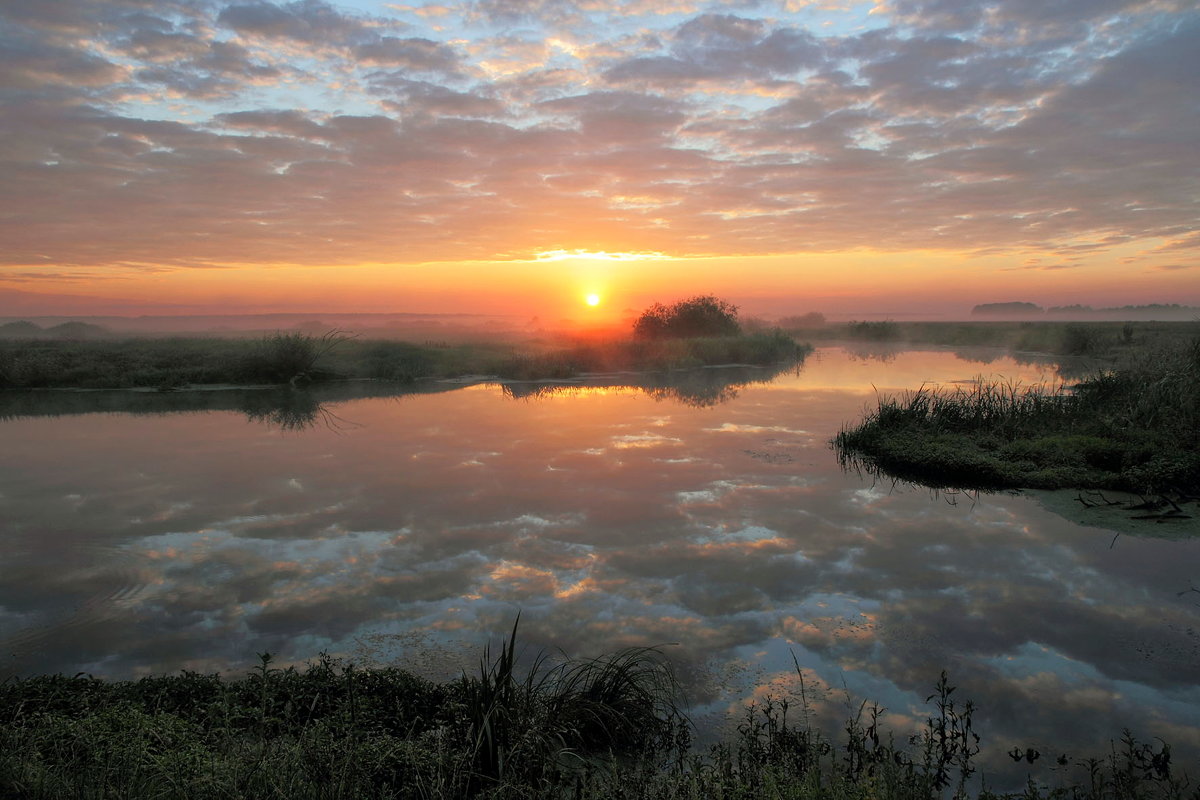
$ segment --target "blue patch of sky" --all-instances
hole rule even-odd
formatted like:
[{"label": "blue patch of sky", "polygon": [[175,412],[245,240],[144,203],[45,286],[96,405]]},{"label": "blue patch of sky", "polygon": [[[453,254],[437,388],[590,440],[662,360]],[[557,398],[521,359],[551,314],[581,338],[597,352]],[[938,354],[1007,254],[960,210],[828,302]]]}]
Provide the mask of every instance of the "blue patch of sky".
[{"label": "blue patch of sky", "polygon": [[[370,94],[362,77],[372,69],[351,67],[345,77],[332,72],[329,64],[307,57],[291,64],[305,74],[269,84],[239,86],[231,96],[205,98],[170,96],[156,86],[150,89],[151,100],[144,95],[118,104],[120,111],[150,120],[201,120],[223,112],[268,109],[316,109],[322,114],[374,115],[383,112],[378,102],[386,97]],[[483,51],[467,58],[477,61],[488,58],[487,41],[499,35],[535,44],[555,38],[553,31],[528,18],[502,26],[463,18],[464,6],[447,3],[450,12],[443,16],[422,17],[417,7],[374,0],[344,0],[334,5],[344,13],[402,22],[405,31],[380,31],[386,34],[427,38],[435,41],[485,44]],[[698,10],[713,13],[729,13],[766,19],[776,26],[803,27],[820,36],[851,35],[887,24],[886,14],[868,14],[875,4],[867,0],[838,7],[811,4],[791,13],[778,6],[767,6],[754,12],[718,3]],[[691,13],[625,15],[601,11],[586,13],[586,26],[563,34],[565,41],[587,37],[583,44],[626,39],[641,34],[667,34],[697,14]],[[778,104],[779,98],[749,92],[722,94],[720,100],[751,116]],[[577,69],[582,62],[566,48],[553,48],[542,68]],[[686,97],[699,104],[713,104],[713,95],[692,91]],[[467,87],[462,81],[434,80],[461,91]],[[669,52],[669,36],[663,35],[664,51]],[[217,40],[230,40],[233,36],[217,34]],[[628,58],[647,54],[629,51]],[[344,83],[338,88],[330,88],[333,81]],[[122,62],[128,67],[140,66],[131,61]],[[873,142],[867,146],[880,146],[883,142]],[[803,82],[805,74],[794,78]]]},{"label": "blue patch of sky", "polygon": [[870,13],[876,4],[870,0],[864,0],[860,2],[846,2],[841,4],[814,2],[784,17],[805,28],[815,35],[822,36],[852,36],[887,27],[893,22],[886,13]]}]

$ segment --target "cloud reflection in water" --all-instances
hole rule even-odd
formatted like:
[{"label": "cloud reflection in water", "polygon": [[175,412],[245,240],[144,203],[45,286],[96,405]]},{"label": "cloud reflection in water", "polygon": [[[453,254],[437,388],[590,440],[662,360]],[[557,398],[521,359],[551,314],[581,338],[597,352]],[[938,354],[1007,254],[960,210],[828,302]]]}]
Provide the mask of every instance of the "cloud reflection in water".
[{"label": "cloud reflection in water", "polygon": [[[809,688],[831,700],[822,712],[836,718],[843,689],[888,705],[895,722],[922,717],[922,702],[943,667],[980,709],[977,720],[993,753],[1015,744],[1100,752],[1125,724],[1173,743],[1179,758],[1200,753],[1200,605],[1185,590],[1199,580],[1200,543],[1124,537],[1110,550],[1111,534],[1070,524],[1020,496],[949,497],[843,474],[825,442],[884,387],[970,378],[952,353],[899,353],[891,361],[862,364],[827,349],[799,374],[744,388],[729,403],[690,405],[659,400],[636,389],[541,391],[516,402],[493,385],[442,394],[351,400],[336,405],[336,414],[354,426],[283,433],[224,411],[151,417],[120,415],[9,420],[0,465],[6,558],[0,565],[0,630],[9,671],[129,675],[180,669],[244,669],[259,650],[300,661],[322,650],[412,659],[439,647],[474,659],[478,642],[507,628],[519,608],[529,644],[594,655],[626,644],[669,643],[697,711],[719,713],[759,682],[780,691],[797,688],[790,653],[799,658]],[[999,358],[990,368],[1006,377],[1036,382],[1036,369]],[[451,656],[429,669],[454,670]]]}]

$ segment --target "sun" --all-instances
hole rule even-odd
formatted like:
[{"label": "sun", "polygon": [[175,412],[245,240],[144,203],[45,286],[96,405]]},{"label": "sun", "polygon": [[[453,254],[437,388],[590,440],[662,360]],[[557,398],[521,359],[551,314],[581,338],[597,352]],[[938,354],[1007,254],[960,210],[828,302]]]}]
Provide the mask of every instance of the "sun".
[{"label": "sun", "polygon": [[585,301],[588,306],[595,307],[599,305],[601,301],[601,297],[595,293],[590,293],[585,296]]}]

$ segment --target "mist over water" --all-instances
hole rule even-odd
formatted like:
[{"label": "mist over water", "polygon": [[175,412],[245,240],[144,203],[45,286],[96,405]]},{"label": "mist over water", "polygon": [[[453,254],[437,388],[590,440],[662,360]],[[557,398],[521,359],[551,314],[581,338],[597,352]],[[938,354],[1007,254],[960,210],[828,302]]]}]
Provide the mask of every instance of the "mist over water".
[{"label": "mist over water", "polygon": [[986,768],[1021,775],[1003,753],[1015,745],[1075,756],[1101,755],[1123,727],[1172,743],[1178,764],[1200,763],[1200,542],[1125,535],[1077,525],[1018,495],[939,494],[841,471],[827,441],[880,393],[989,377],[1028,384],[1058,380],[1052,367],[996,357],[984,364],[944,351],[854,352],[827,346],[796,372],[692,375],[678,386],[473,386],[439,393],[340,398],[283,408],[239,399],[222,410],[17,417],[0,422],[0,537],[0,644],[5,675],[79,671],[119,678],[189,669],[241,671],[266,650],[299,663],[324,651],[447,678],[474,664],[480,643],[509,631],[517,611],[530,653],[542,648],[589,656],[633,644],[661,644],[675,662],[704,735],[716,735],[752,694],[799,692],[794,654],[817,715],[832,725],[863,699],[879,701],[898,736],[919,724],[941,669],[976,706]]}]

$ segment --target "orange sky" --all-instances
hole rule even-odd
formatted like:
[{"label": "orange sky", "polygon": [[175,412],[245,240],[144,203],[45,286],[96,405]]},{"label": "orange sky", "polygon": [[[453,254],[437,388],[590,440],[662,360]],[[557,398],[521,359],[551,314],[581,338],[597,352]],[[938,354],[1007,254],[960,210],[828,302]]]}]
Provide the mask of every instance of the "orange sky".
[{"label": "orange sky", "polygon": [[[756,10],[731,0],[661,5],[614,0],[390,4],[379,0],[182,4],[135,0],[67,1],[0,8],[0,44],[8,54],[0,97],[0,315],[267,312],[477,312],[608,321],[653,302],[712,292],[764,317],[819,310],[831,315],[965,316],[974,304],[1018,300],[1050,305],[1200,304],[1200,83],[1200,12],[1183,0],[1068,0],[1049,6],[860,0],[840,4],[766,3]],[[603,301],[592,310],[582,300],[594,291]]]},{"label": "orange sky", "polygon": [[[168,313],[175,307],[183,313],[358,312],[467,312],[542,317],[545,321],[615,322],[652,303],[706,292],[734,300],[746,314],[775,317],[818,310],[833,316],[876,315],[963,318],[975,303],[1032,299],[1044,305],[1089,304],[1098,307],[1159,302],[1200,302],[1192,273],[1185,270],[1146,270],[1133,288],[1119,252],[1095,259],[1087,269],[1088,281],[1081,287],[1078,270],[1014,269],[1008,255],[981,256],[944,251],[856,252],[765,256],[672,258],[654,254],[597,257],[589,254],[537,260],[441,262],[323,266],[235,265],[220,269],[167,271],[147,276],[109,268],[103,280],[62,282],[63,294],[90,299],[62,306],[62,313],[80,313],[91,304],[96,314]],[[40,314],[57,312],[54,299],[28,306]],[[602,299],[597,308],[588,307],[585,296],[594,293]]]}]

